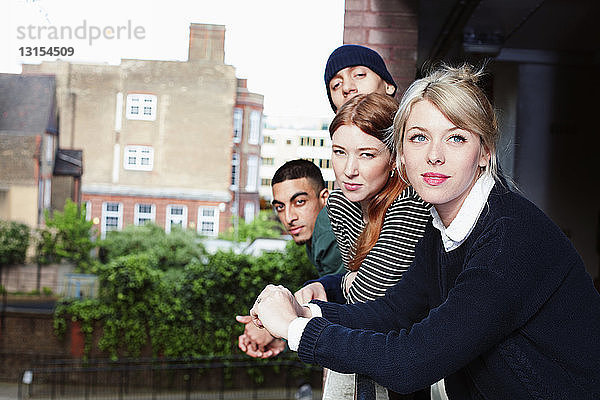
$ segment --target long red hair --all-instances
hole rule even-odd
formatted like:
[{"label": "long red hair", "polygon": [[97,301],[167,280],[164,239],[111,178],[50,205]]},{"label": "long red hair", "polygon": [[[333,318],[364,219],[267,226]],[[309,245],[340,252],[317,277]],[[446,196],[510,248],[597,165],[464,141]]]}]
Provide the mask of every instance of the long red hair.
[{"label": "long red hair", "polygon": [[374,93],[355,96],[341,107],[329,127],[331,137],[339,127],[345,125],[355,125],[363,132],[376,138],[384,143],[390,151],[390,174],[388,180],[382,190],[371,199],[366,210],[366,225],[355,243],[353,255],[348,266],[350,270],[354,271],[358,270],[360,266],[379,238],[385,215],[389,207],[407,186],[396,169],[392,169],[396,156],[396,147],[393,143],[392,129],[394,116],[398,108],[398,103],[390,96]]}]

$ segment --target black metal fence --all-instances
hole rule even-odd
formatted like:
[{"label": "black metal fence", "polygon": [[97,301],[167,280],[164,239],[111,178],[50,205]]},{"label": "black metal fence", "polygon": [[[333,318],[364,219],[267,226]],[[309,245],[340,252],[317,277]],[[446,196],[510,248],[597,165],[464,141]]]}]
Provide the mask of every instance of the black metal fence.
[{"label": "black metal fence", "polygon": [[[287,354],[271,360],[257,360],[244,356],[220,357],[207,357],[188,359],[142,359],[113,361],[107,360],[91,360],[87,362],[76,360],[67,360],[55,361],[23,371],[22,377],[18,390],[18,399],[86,399],[162,399],[274,399],[281,400],[298,398],[298,390],[301,384],[310,384],[315,398],[320,397],[322,377],[322,368],[306,366],[298,360],[295,354]],[[303,400],[313,398],[304,395]],[[306,393],[306,385],[302,392]]]}]

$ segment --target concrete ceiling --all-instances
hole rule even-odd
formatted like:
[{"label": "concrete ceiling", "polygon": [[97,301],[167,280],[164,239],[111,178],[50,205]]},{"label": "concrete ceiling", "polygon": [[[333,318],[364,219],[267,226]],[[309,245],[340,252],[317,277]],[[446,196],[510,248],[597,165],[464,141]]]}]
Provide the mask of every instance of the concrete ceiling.
[{"label": "concrete ceiling", "polygon": [[534,54],[538,57],[570,58],[570,62],[593,63],[600,63],[600,1],[594,0],[421,0],[419,4],[419,65],[427,60],[438,59],[450,60],[485,56],[507,61],[517,61],[521,58],[526,60]]}]

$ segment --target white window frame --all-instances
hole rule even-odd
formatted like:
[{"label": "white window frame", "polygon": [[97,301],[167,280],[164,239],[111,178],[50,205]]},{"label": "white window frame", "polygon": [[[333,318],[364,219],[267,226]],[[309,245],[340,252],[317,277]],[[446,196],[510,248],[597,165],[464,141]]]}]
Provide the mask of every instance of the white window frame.
[{"label": "white window frame", "polygon": [[43,208],[46,209],[50,209],[51,207],[51,200],[52,188],[51,179],[49,178],[45,178],[44,181]]},{"label": "white window frame", "polygon": [[[182,229],[187,229],[187,216],[188,214],[186,205],[178,204],[171,204],[166,207],[165,227],[165,231],[170,234],[173,223],[177,224],[180,223]],[[172,214],[172,210],[176,208],[182,208],[183,210],[182,214]]]},{"label": "white window frame", "polygon": [[[219,232],[219,216],[220,212],[217,206],[199,206],[198,209],[197,228],[197,232],[202,235],[207,236],[217,236]],[[203,231],[203,223],[213,223],[213,229],[210,231]],[[213,215],[205,216],[204,213],[205,209],[207,211],[213,211]]]},{"label": "white window frame", "polygon": [[248,141],[249,144],[257,144],[259,143],[261,128],[261,113],[258,111],[251,111],[250,116],[250,125]]},{"label": "white window frame", "polygon": [[[103,202],[102,207],[101,233],[101,237],[104,239],[108,231],[115,230],[113,229],[107,229],[106,223],[108,218],[117,218],[117,225],[116,230],[122,230],[123,224],[123,204],[119,202]],[[112,210],[108,210],[108,204],[113,205],[118,205],[118,211]]]},{"label": "white window frame", "polygon": [[91,221],[92,219],[92,202],[90,201],[86,201],[85,204],[85,217],[86,221]]},{"label": "white window frame", "polygon": [[[123,168],[127,170],[148,171],[153,171],[154,152],[153,147],[149,146],[133,145],[129,145],[124,147]],[[131,159],[135,160],[131,163]]]},{"label": "white window frame", "polygon": [[254,220],[256,211],[256,207],[254,203],[252,202],[246,202],[244,206],[244,219],[245,223],[250,223]]},{"label": "white window frame", "polygon": [[157,95],[145,94],[128,94],[126,104],[126,118],[130,120],[138,120],[153,121],[156,119],[157,99]]},{"label": "white window frame", "polygon": [[47,163],[52,163],[54,160],[54,136],[51,134],[46,134],[46,153],[45,157]]},{"label": "white window frame", "polygon": [[[136,203],[134,207],[134,224],[137,226],[144,225],[140,222],[140,218],[148,221],[149,222],[154,223],[156,214],[156,208],[154,204],[148,203]],[[146,213],[139,210],[140,206],[147,206],[150,205],[150,212]]]},{"label": "white window frame", "polygon": [[235,107],[233,117],[233,142],[238,144],[241,140],[243,131],[243,108]]},{"label": "white window frame", "polygon": [[259,175],[258,177],[259,161],[259,157],[255,155],[249,155],[247,161],[247,177],[246,186],[245,190],[249,192],[253,192],[257,191],[258,183]]}]

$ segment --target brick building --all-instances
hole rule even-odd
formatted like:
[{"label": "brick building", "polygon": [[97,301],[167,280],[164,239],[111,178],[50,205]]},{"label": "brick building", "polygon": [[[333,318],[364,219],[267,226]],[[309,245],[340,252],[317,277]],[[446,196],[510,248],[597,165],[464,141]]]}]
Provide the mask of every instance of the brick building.
[{"label": "brick building", "polygon": [[[230,225],[232,211],[251,219],[258,210],[258,174],[251,175],[258,158],[261,139],[262,95],[249,93],[242,82],[239,86],[234,67],[224,63],[224,47],[225,27],[220,25],[192,24],[190,29],[189,58],[186,62],[172,61],[124,60],[118,65],[68,63],[59,61],[23,66],[23,74],[47,74],[55,76],[57,104],[64,147],[83,149],[84,171],[81,190],[88,216],[96,223],[102,236],[108,231],[152,221],[170,231],[172,226],[195,229],[202,234],[213,237]],[[232,175],[246,179],[246,185],[239,191],[232,183]]]},{"label": "brick building", "polygon": [[42,223],[44,210],[61,209],[67,197],[77,201],[79,197],[79,185],[81,174],[81,152],[77,150],[66,151],[59,148],[59,139],[55,101],[55,78],[50,76],[24,76],[12,74],[0,74],[0,219],[18,221],[35,228]]}]

